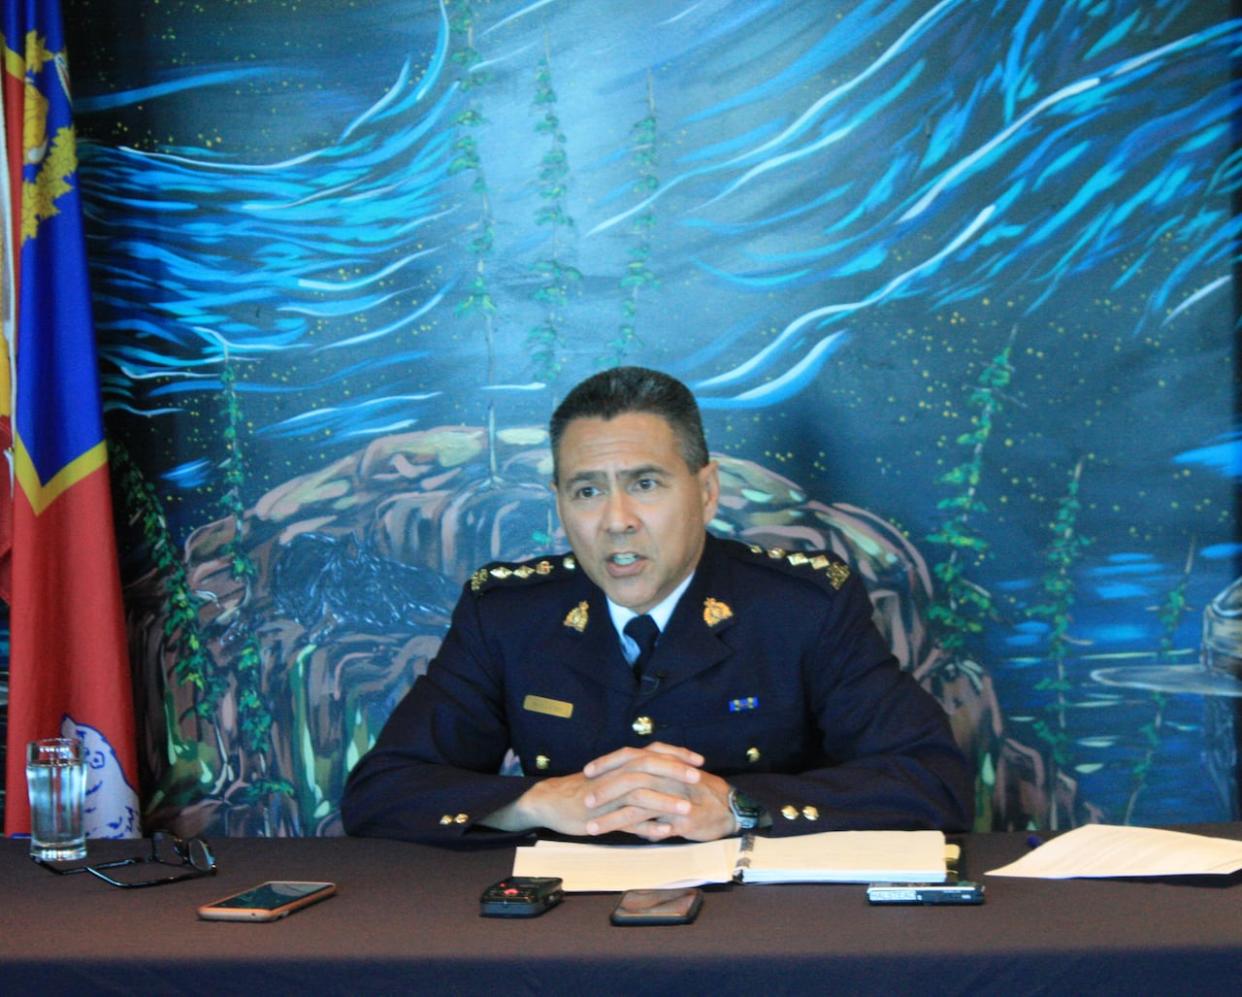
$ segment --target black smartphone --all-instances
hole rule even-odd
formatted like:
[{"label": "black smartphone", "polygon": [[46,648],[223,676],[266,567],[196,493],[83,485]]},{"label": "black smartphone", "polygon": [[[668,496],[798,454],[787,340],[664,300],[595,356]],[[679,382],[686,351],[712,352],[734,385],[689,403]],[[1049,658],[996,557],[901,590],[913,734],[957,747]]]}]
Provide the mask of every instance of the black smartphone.
[{"label": "black smartphone", "polygon": [[285,881],[270,881],[198,907],[198,917],[210,920],[255,921],[273,921],[285,917],[292,912],[333,895],[337,889],[334,883],[327,882]]},{"label": "black smartphone", "polygon": [[675,889],[637,889],[624,892],[611,915],[611,924],[624,926],[686,924],[693,922],[702,904],[702,894],[699,888],[679,888]]}]

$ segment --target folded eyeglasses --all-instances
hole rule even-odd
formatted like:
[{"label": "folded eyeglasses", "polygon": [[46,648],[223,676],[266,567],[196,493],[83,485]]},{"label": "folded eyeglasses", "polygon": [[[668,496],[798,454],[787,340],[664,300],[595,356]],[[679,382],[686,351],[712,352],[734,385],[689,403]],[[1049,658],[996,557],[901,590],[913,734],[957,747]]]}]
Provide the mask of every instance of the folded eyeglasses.
[{"label": "folded eyeglasses", "polygon": [[[88,865],[63,868],[33,856],[31,860],[58,876],[88,873],[111,886],[124,889],[146,888],[216,874],[216,863],[210,848],[202,838],[195,837],[185,840],[169,832],[157,831],[152,835],[150,855],[133,857]],[[114,878],[101,870],[148,863],[154,863],[166,866],[185,867],[184,871],[151,879],[129,881]]]}]

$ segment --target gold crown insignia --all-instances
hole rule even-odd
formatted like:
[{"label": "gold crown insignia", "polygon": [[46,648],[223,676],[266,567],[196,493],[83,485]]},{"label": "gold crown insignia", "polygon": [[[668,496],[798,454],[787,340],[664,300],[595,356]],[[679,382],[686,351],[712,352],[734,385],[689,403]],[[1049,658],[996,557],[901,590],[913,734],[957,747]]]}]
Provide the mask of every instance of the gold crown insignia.
[{"label": "gold crown insignia", "polygon": [[725,603],[710,597],[704,600],[703,619],[708,627],[713,627],[725,620],[729,619],[734,615],[731,607]]}]

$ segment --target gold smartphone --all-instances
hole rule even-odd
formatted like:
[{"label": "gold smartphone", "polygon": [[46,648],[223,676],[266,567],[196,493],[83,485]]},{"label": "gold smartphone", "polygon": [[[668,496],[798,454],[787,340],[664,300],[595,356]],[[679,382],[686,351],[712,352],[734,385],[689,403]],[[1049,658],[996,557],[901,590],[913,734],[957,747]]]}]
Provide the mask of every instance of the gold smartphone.
[{"label": "gold smartphone", "polygon": [[198,907],[198,917],[211,920],[248,921],[274,921],[285,917],[294,911],[332,896],[336,891],[335,883],[328,882],[285,881],[270,881],[222,898]]}]

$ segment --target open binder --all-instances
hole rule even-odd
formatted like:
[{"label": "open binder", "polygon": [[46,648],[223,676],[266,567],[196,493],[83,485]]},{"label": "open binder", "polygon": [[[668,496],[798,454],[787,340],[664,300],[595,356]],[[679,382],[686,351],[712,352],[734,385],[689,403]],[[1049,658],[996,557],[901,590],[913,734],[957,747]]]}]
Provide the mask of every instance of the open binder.
[{"label": "open binder", "polygon": [[527,876],[559,876],[567,892],[609,892],[731,882],[750,883],[820,882],[825,883],[866,883],[879,881],[944,882],[947,876],[945,836],[939,831],[839,831],[775,838],[752,834],[709,842],[678,845],[604,845],[546,840],[516,850],[513,874]]}]

